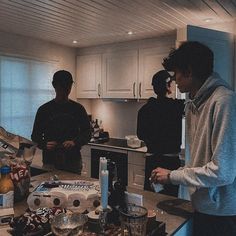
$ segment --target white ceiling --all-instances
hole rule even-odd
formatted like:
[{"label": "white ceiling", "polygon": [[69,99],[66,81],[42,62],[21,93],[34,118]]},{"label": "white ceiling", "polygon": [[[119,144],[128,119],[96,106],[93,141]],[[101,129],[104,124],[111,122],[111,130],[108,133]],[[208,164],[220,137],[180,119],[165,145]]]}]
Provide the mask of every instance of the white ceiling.
[{"label": "white ceiling", "polygon": [[[231,21],[236,18],[236,0],[0,0],[0,30],[3,31],[41,39],[68,46],[84,47],[103,44],[154,37],[165,34],[178,28],[183,27],[188,24],[202,26],[209,23],[205,22],[206,19],[211,19],[211,23],[220,23],[226,21]],[[72,40],[78,40],[77,46],[72,44]],[[134,35],[128,35],[127,31],[132,31]]]}]

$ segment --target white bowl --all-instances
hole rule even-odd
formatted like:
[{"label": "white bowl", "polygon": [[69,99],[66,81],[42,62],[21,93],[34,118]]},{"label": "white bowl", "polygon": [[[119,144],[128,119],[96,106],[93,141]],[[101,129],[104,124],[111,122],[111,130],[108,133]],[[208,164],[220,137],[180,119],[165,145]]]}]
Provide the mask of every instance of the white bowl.
[{"label": "white bowl", "polygon": [[125,136],[125,137],[127,141],[127,146],[133,148],[137,148],[141,147],[141,140],[139,139],[138,138],[136,135],[129,135]]}]

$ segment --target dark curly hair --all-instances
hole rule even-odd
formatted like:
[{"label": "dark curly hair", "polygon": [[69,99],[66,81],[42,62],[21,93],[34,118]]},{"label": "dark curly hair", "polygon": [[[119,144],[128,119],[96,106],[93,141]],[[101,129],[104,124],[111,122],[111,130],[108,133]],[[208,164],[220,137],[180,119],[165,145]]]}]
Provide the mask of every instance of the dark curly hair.
[{"label": "dark curly hair", "polygon": [[153,75],[152,81],[153,89],[154,87],[154,92],[160,97],[165,97],[168,89],[166,88],[169,87],[170,87],[171,81],[171,75],[165,70],[161,70],[159,71]]},{"label": "dark curly hair", "polygon": [[192,75],[203,82],[211,75],[213,71],[214,55],[211,49],[209,48],[205,45],[199,42],[195,41],[189,41],[182,43],[178,49],[172,49],[167,57],[163,59],[163,63],[162,64],[164,68],[168,71],[173,71],[176,69],[180,70],[183,74],[187,73],[191,68],[192,74]]}]

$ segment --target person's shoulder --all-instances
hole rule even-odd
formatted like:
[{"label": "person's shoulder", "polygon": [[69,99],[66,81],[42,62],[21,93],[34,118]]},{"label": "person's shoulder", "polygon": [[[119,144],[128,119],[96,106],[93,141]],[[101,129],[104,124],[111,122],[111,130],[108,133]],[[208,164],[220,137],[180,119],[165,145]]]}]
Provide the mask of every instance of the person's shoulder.
[{"label": "person's shoulder", "polygon": [[79,109],[85,109],[83,105],[78,102],[77,102],[73,100],[69,99],[69,103],[70,105]]},{"label": "person's shoulder", "polygon": [[38,109],[40,111],[46,110],[53,105],[54,101],[55,100],[51,100],[41,105]]},{"label": "person's shoulder", "polygon": [[214,92],[214,94],[213,99],[217,101],[218,104],[225,102],[223,101],[234,102],[235,104],[236,100],[236,93],[232,90],[223,86],[221,86],[217,88]]},{"label": "person's shoulder", "polygon": [[156,102],[156,99],[154,97],[150,97],[145,104],[141,107],[139,111],[147,110],[148,109],[153,106]]},{"label": "person's shoulder", "polygon": [[175,98],[176,99],[170,98],[169,101],[174,104],[179,105],[184,105],[185,101],[185,99],[181,99]]}]

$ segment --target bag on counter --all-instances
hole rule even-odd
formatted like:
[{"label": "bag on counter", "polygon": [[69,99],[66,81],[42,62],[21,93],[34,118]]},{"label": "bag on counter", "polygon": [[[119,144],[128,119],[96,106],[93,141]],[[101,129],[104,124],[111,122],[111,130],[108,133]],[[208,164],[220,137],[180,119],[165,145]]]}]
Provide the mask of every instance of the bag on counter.
[{"label": "bag on counter", "polygon": [[11,167],[11,177],[14,184],[14,200],[19,201],[23,199],[27,196],[29,192],[30,182],[30,166],[36,150],[37,145],[31,141],[21,136],[17,135],[11,133],[6,131],[3,127],[0,127],[0,154],[1,166],[7,165]]}]

